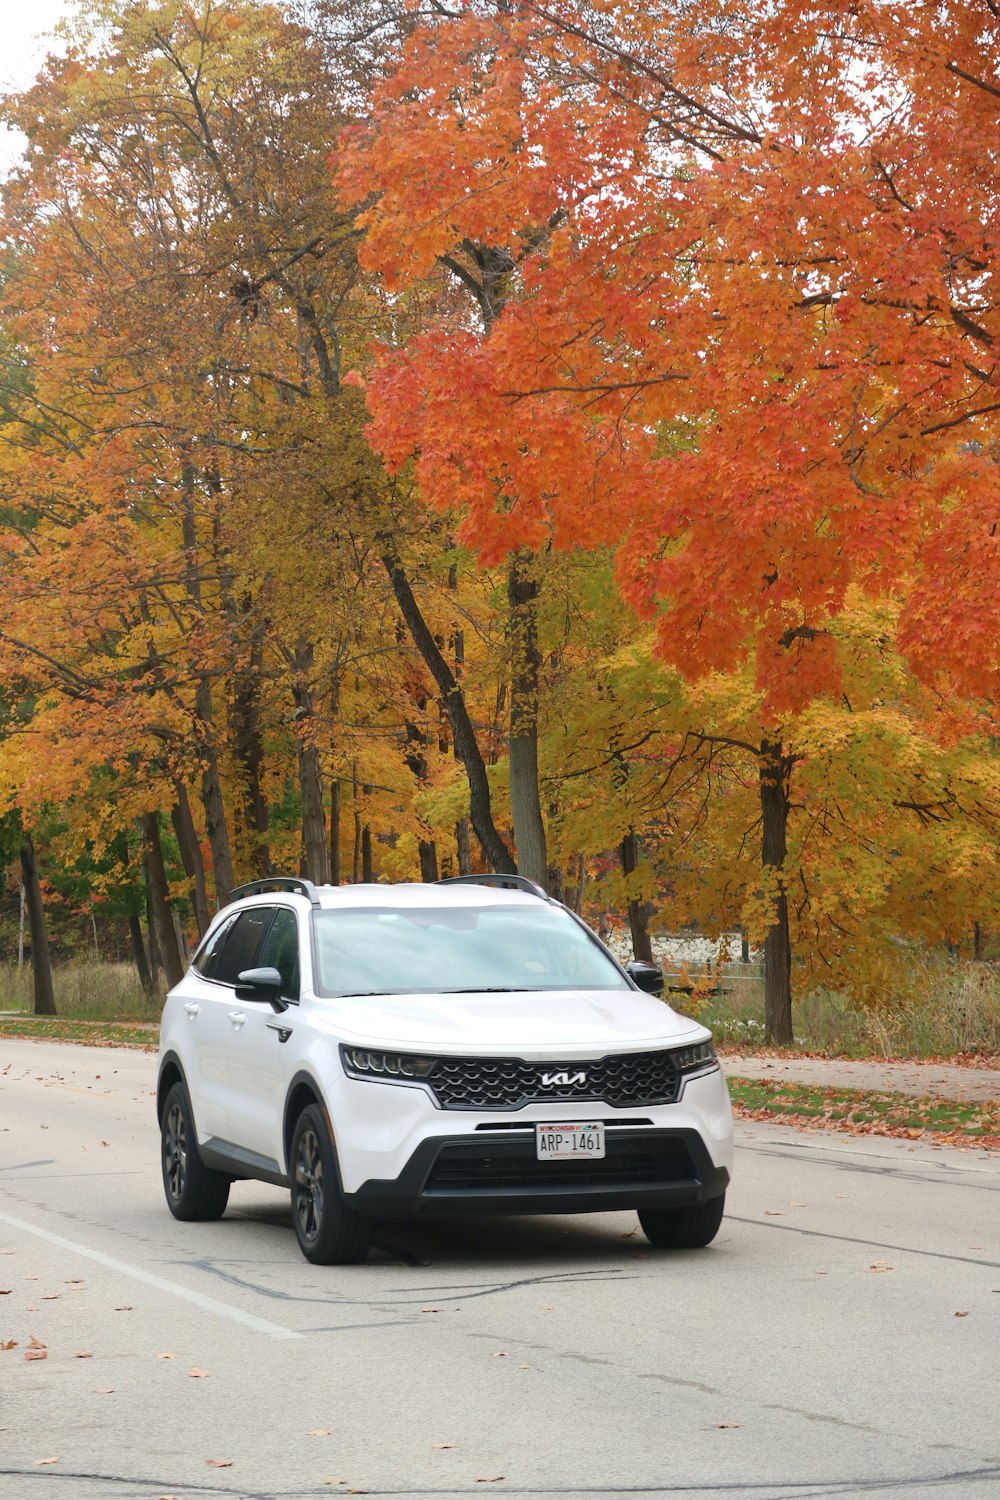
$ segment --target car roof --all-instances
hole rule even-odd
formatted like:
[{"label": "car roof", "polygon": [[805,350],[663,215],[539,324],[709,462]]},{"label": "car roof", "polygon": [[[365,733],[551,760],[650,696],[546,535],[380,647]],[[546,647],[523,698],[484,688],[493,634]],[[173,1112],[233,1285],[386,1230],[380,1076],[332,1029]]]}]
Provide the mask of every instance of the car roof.
[{"label": "car roof", "polygon": [[316,900],[304,891],[278,888],[238,896],[229,904],[231,908],[240,905],[272,904],[290,899],[308,903],[315,909],[370,908],[374,907],[427,908],[480,908],[484,906],[532,908],[556,904],[529,891],[476,883],[363,883],[338,886],[320,885],[312,887]]}]

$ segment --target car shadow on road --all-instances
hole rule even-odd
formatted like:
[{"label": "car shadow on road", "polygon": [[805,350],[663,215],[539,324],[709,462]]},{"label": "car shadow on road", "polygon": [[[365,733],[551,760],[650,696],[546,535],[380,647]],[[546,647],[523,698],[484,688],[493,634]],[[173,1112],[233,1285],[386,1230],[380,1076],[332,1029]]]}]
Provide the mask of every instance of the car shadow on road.
[{"label": "car shadow on road", "polygon": [[[378,1221],[367,1263],[378,1264],[482,1267],[500,1264],[544,1264],[551,1268],[564,1268],[568,1265],[599,1267],[654,1255],[632,1212],[590,1215],[467,1215]],[[247,1204],[241,1205],[238,1216],[243,1223],[266,1225],[286,1231],[294,1248],[291,1213],[272,1204]]]}]

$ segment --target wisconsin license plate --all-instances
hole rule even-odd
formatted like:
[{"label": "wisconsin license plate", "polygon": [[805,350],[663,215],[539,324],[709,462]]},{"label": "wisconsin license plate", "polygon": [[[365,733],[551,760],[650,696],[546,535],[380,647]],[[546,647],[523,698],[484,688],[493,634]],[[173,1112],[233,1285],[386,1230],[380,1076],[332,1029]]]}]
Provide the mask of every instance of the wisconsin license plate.
[{"label": "wisconsin license plate", "polygon": [[605,1129],[603,1123],[549,1123],[536,1125],[536,1152],[538,1160],[597,1159],[605,1157]]}]

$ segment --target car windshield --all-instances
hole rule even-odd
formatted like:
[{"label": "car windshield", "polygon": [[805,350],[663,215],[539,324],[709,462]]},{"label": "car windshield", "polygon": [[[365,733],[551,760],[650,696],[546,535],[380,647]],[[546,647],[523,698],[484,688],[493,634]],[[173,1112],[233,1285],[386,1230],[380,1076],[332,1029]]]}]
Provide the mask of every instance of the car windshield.
[{"label": "car windshield", "polygon": [[313,912],[318,993],[330,997],[402,993],[456,993],[550,989],[628,990],[629,985],[592,936],[566,911],[540,903],[537,909],[515,906],[327,909]]}]

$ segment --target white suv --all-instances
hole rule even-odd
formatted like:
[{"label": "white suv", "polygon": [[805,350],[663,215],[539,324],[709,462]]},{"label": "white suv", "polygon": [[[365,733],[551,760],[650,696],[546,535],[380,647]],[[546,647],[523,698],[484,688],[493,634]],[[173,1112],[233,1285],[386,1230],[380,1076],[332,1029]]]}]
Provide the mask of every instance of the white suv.
[{"label": "white suv", "polygon": [[168,995],[162,1017],[157,1106],[162,1135],[163,1180],[168,1206],[177,1219],[212,1219],[224,1213],[232,1180],[251,1178],[290,1187],[294,1225],[304,1256],[318,1264],[363,1260],[375,1220],[403,1215],[469,1211],[547,1213],[636,1209],[647,1237],[656,1247],[703,1247],[719,1230],[732,1161],[732,1120],[727,1089],[706,1028],[673,1012],[658,996],[663,976],[649,964],[620,965],[580,918],[520,876],[481,876],[424,884],[323,887],[286,877],[244,885],[215,919],[183,980]]}]

